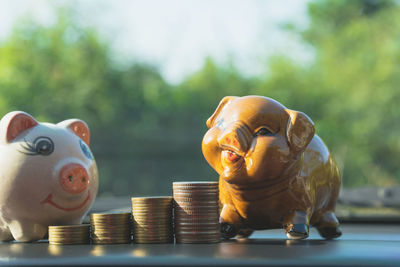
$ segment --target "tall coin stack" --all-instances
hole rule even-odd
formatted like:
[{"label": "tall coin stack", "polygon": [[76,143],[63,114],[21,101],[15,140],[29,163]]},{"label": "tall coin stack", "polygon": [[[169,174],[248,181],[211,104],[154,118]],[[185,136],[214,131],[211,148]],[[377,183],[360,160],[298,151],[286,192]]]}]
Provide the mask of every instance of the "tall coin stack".
[{"label": "tall coin stack", "polygon": [[173,197],[135,197],[131,199],[132,203],[132,214],[133,218],[132,222],[133,226],[133,241],[136,243],[169,243],[173,242],[172,212],[173,201]]},{"label": "tall coin stack", "polygon": [[219,207],[218,206],[218,182],[174,182],[173,185],[174,207],[174,219],[175,237],[177,243],[215,243],[220,242]]},{"label": "tall coin stack", "polygon": [[61,245],[82,244],[86,244],[90,243],[90,224],[81,224],[79,225],[73,225],[51,226],[48,227],[49,241],[50,244]]},{"label": "tall coin stack", "polygon": [[91,236],[93,244],[125,244],[131,242],[131,213],[93,213],[90,215],[91,231]]}]

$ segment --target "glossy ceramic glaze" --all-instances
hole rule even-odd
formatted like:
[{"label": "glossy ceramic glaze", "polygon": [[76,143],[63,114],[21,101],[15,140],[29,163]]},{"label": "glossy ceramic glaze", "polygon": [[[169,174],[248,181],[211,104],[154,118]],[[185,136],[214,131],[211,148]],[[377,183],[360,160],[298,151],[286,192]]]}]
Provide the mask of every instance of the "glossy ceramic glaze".
[{"label": "glossy ceramic glaze", "polygon": [[322,140],[315,133],[314,124],[308,116],[301,112],[289,110],[275,100],[260,96],[233,97],[229,96],[222,99],[214,114],[207,121],[208,131],[203,138],[202,149],[206,160],[219,174],[220,199],[222,206],[220,217],[223,234],[227,239],[236,235],[247,236],[257,229],[285,228],[289,239],[307,238],[309,225],[315,225],[324,238],[334,238],[341,235],[339,224],[334,212],[340,186],[340,176],[336,164]]},{"label": "glossy ceramic glaze", "polygon": [[30,115],[23,112],[17,111],[6,114],[0,122],[0,241],[16,240],[26,242],[42,239],[46,235],[48,225],[73,224],[80,223],[95,199],[98,188],[98,174],[95,161],[89,148],[90,136],[89,129],[85,122],[77,119],[66,120],[57,124],[39,123]]}]

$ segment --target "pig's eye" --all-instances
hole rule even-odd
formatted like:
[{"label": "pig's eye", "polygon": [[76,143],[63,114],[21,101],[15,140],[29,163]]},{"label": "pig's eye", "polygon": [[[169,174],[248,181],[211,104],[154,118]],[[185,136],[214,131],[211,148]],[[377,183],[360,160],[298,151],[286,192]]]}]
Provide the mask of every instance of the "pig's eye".
[{"label": "pig's eye", "polygon": [[50,138],[46,137],[39,137],[35,139],[34,144],[35,151],[37,154],[44,155],[50,155],[54,150],[54,144],[52,140]]},{"label": "pig's eye", "polygon": [[84,154],[88,159],[92,159],[93,157],[93,156],[89,148],[86,144],[87,143],[83,142],[80,138],[79,140],[80,146],[82,151]]},{"label": "pig's eye", "polygon": [[275,134],[271,132],[271,131],[264,127],[262,128],[261,128],[253,135],[256,136],[274,136]]}]

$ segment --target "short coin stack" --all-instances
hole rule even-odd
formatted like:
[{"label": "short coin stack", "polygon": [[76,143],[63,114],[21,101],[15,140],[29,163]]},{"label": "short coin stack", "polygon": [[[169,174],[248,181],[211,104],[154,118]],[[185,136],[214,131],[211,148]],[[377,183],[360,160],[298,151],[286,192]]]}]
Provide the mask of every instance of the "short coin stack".
[{"label": "short coin stack", "polygon": [[79,225],[73,225],[51,226],[48,227],[49,235],[49,244],[61,245],[84,244],[90,244],[90,224],[81,224]]},{"label": "short coin stack", "polygon": [[93,213],[90,215],[91,231],[91,236],[93,244],[123,244],[131,242],[131,213]]},{"label": "short coin stack", "polygon": [[174,208],[174,219],[175,237],[177,243],[215,243],[220,242],[220,233],[218,205],[218,182],[173,182]]},{"label": "short coin stack", "polygon": [[133,241],[136,243],[169,243],[173,242],[172,212],[173,201],[173,197],[135,197],[131,199],[132,203],[133,229]]}]

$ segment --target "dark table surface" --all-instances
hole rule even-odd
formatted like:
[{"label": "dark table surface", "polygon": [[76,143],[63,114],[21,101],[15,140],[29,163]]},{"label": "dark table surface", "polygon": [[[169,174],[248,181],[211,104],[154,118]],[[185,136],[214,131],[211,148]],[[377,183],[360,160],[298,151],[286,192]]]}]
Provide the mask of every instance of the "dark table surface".
[{"label": "dark table surface", "polygon": [[237,265],[247,266],[254,265],[292,265],[296,266],[329,265],[366,266],[400,266],[400,225],[392,224],[383,225],[377,224],[372,225],[358,224],[343,224],[343,230],[344,234],[340,239],[328,241],[320,238],[315,229],[311,229],[311,234],[308,239],[295,241],[287,240],[283,230],[274,230],[258,231],[246,240],[235,240],[227,241],[217,244],[137,244],[115,245],[67,245],[63,246],[49,245],[46,240],[34,243],[20,243],[16,242],[0,243],[0,265],[7,265],[108,265],[131,265],[152,266],[165,265],[180,266],[184,265],[195,266],[226,265],[232,266]]}]

